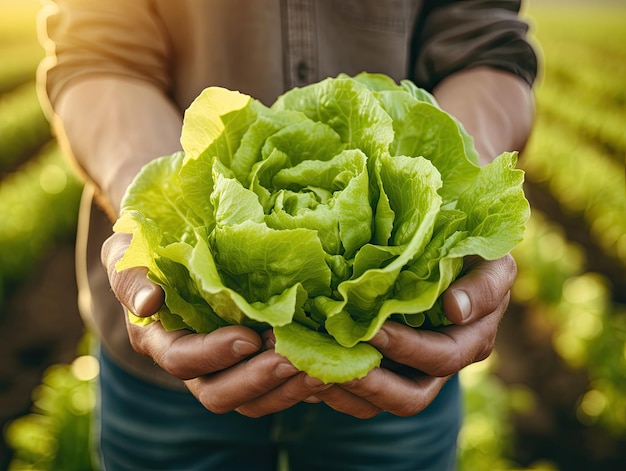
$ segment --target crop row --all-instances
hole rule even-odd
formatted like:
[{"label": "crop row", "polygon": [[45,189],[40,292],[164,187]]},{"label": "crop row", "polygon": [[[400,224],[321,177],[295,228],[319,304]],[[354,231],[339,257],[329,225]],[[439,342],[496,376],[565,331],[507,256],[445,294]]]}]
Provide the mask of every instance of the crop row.
[{"label": "crop row", "polygon": [[43,3],[48,3],[40,0],[2,0],[2,15],[0,15],[0,44],[4,45],[9,44],[29,42],[36,42],[36,17]]},{"label": "crop row", "polygon": [[550,48],[546,54],[543,66],[546,81],[561,84],[570,99],[585,99],[603,108],[623,109],[626,99],[626,91],[623,85],[626,74],[626,63],[620,63],[619,59],[609,56],[602,57],[595,51],[575,47],[571,44],[549,44]]},{"label": "crop row", "polygon": [[583,98],[579,99],[577,94],[567,101],[562,98],[566,92],[563,88],[556,86],[545,86],[537,93],[540,112],[545,114],[552,121],[556,121],[567,127],[595,145],[604,148],[604,154],[622,163],[626,152],[626,129],[624,125],[626,121],[626,107],[622,110],[601,108],[588,103]]},{"label": "crop row", "polygon": [[0,49],[0,80],[0,94],[6,93],[18,86],[33,79],[35,70],[43,55],[43,48],[36,42],[27,42],[25,43],[18,43],[6,46]]},{"label": "crop row", "polygon": [[623,93],[623,87],[620,82],[620,76],[623,77],[626,70],[626,54],[604,50],[594,45],[573,40],[566,41],[558,37],[547,35],[540,41],[540,50],[544,52],[543,65],[548,71],[552,68],[558,68],[571,77],[578,87],[589,87],[587,91],[592,94],[601,95],[607,94],[610,98],[612,93]]},{"label": "crop row", "polygon": [[560,224],[569,239],[583,245],[590,260],[588,264],[606,275],[623,275],[626,264],[626,220],[622,217],[626,212],[626,200],[624,196],[624,158],[626,154],[626,86],[626,55],[618,43],[609,38],[626,40],[624,29],[618,24],[625,14],[611,16],[603,9],[603,22],[597,21],[599,12],[579,6],[568,12],[568,21],[561,20],[562,11],[545,12],[540,17],[538,35],[543,55],[543,69],[536,93],[538,115],[530,142],[522,162],[527,174],[531,189],[541,195],[534,209],[544,209],[556,223]]},{"label": "crop row", "polygon": [[0,181],[0,256],[0,302],[2,292],[31,274],[40,260],[52,249],[57,241],[74,237],[81,184],[75,176],[70,165],[53,140],[34,157],[16,172],[10,174]]},{"label": "crop row", "polygon": [[30,81],[20,86],[9,93],[0,96],[0,172],[10,170],[23,160],[31,155],[46,142],[50,139],[50,130],[49,125],[40,107],[35,89],[34,82]]},{"label": "crop row", "polygon": [[518,276],[512,294],[513,301],[526,307],[524,316],[535,319],[529,321],[552,331],[551,337],[555,351],[571,367],[577,371],[586,370],[589,380],[587,387],[577,402],[575,413],[579,421],[588,426],[598,423],[617,437],[626,433],[626,378],[623,374],[626,363],[623,343],[626,338],[626,312],[621,304],[612,304],[609,283],[601,276],[585,271],[585,256],[578,246],[569,242],[564,231],[539,212],[534,211],[524,241],[514,252],[518,267]]},{"label": "crop row", "polygon": [[600,147],[581,137],[577,130],[543,115],[539,114],[533,135],[523,165],[534,182],[546,182],[552,195],[566,211],[572,214],[583,214],[594,238],[605,251],[626,266],[626,237],[626,221],[623,216],[626,212],[626,205],[624,197],[624,184],[623,165],[607,157]]},{"label": "crop row", "polygon": [[[558,54],[557,46],[550,48],[551,53],[546,56],[546,70],[537,90],[537,98],[541,111],[549,113],[553,119],[560,121],[575,129],[589,139],[596,141],[617,159],[622,160],[626,151],[626,130],[623,125],[626,120],[626,64],[617,64],[608,57],[600,61],[590,51],[566,50]],[[558,48],[568,48],[559,44]]]},{"label": "crop row", "polygon": [[568,2],[567,6],[554,2],[536,2],[530,5],[529,12],[533,28],[542,42],[551,41],[550,45],[546,46],[545,50],[551,50],[554,42],[560,45],[571,45],[574,51],[581,50],[593,51],[596,57],[615,60],[622,64],[626,64],[626,52],[623,47],[626,37],[626,30],[623,25],[626,18],[626,11],[622,2],[618,1],[614,2],[604,1],[600,5],[596,2]]}]

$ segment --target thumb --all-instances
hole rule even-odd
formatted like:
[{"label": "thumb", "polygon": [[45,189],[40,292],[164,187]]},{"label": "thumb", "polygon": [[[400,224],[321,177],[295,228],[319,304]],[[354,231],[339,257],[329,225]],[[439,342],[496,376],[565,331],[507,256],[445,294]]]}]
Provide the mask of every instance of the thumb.
[{"label": "thumb", "polygon": [[444,311],[449,320],[455,324],[460,325],[472,323],[492,313],[500,307],[504,300],[508,300],[509,294],[515,280],[517,271],[516,263],[510,254],[496,260],[486,260],[476,257],[468,258],[464,268],[465,274],[456,280],[445,292],[443,298],[443,305]]},{"label": "thumb", "polygon": [[120,271],[116,270],[115,265],[130,245],[131,234],[115,233],[106,240],[102,246],[101,255],[102,264],[106,270],[112,290],[117,299],[130,311],[134,314],[141,317],[147,317],[152,315],[160,309],[164,301],[164,294],[161,288],[147,279],[147,268],[138,267]]}]

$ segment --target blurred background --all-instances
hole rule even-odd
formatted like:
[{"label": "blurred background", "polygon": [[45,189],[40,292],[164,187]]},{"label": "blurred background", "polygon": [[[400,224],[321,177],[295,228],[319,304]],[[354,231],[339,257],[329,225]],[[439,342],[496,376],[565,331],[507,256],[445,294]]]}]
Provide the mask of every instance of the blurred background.
[{"label": "blurred background", "polygon": [[[462,371],[466,402],[465,423],[460,439],[461,470],[626,470],[626,1],[585,1],[530,0],[525,9],[544,66],[536,86],[537,120],[532,138],[519,163],[526,172],[526,191],[533,208],[525,240],[514,252],[520,271],[513,291],[511,307],[502,324],[495,352],[489,359]],[[36,38],[35,21],[39,0],[0,0],[0,431],[0,470],[89,470],[89,426],[95,402],[94,385],[98,372],[76,308],[76,286],[74,278],[74,237],[81,186],[58,147],[41,112],[35,90],[35,69],[43,53]]]}]

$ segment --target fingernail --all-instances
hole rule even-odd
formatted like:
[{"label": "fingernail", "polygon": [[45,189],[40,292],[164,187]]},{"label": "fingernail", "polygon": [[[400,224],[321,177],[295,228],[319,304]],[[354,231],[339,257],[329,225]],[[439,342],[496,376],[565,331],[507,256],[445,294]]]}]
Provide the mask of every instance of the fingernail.
[{"label": "fingernail", "polygon": [[147,301],[154,291],[149,287],[142,287],[136,294],[133,300],[133,304],[134,314],[140,316],[144,308]]},{"label": "fingernail", "polygon": [[471,315],[472,306],[471,305],[471,301],[467,293],[463,290],[453,290],[452,293],[461,314],[462,319],[465,320]]},{"label": "fingernail", "polygon": [[321,401],[322,400],[315,396],[311,396],[303,400],[303,402],[310,403],[320,403]]},{"label": "fingernail", "polygon": [[274,374],[277,378],[282,379],[289,378],[299,372],[293,365],[286,363],[281,363],[277,365],[274,371]]},{"label": "fingernail", "polygon": [[269,337],[264,339],[264,345],[265,349],[273,349],[275,346],[276,342],[274,338]]},{"label": "fingernail", "polygon": [[253,343],[249,341],[243,340],[235,340],[232,346],[232,350],[235,354],[243,357],[248,356],[258,351],[258,347]]}]

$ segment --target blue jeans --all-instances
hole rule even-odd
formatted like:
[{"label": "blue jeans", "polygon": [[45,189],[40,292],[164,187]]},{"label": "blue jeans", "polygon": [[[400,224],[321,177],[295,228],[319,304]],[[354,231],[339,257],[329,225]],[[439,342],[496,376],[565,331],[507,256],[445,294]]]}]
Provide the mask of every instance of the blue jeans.
[{"label": "blue jeans", "polygon": [[430,407],[413,417],[403,418],[386,413],[364,420],[337,412],[323,404],[302,403],[282,412],[256,419],[248,418],[235,412],[221,415],[210,413],[189,393],[165,389],[139,379],[123,370],[102,351],[101,356],[99,431],[102,463],[106,471],[175,470],[229,470],[277,471],[279,456],[285,457],[292,471],[323,470],[377,470],[393,471],[398,470],[441,471],[454,469],[456,456],[456,441],[461,419],[460,390],[457,377],[451,378]]}]

